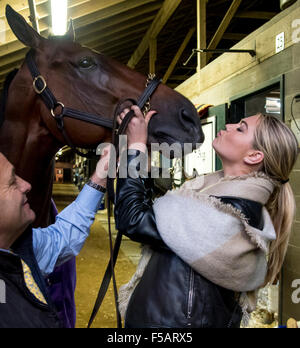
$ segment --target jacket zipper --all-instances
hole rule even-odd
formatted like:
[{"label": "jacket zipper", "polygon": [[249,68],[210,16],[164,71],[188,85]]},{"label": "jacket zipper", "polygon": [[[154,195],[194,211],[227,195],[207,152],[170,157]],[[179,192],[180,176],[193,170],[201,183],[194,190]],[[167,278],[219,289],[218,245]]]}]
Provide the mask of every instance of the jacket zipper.
[{"label": "jacket zipper", "polygon": [[191,267],[190,271],[189,292],[188,297],[188,307],[187,318],[190,319],[191,319],[192,310],[194,294],[194,272],[192,268]]}]

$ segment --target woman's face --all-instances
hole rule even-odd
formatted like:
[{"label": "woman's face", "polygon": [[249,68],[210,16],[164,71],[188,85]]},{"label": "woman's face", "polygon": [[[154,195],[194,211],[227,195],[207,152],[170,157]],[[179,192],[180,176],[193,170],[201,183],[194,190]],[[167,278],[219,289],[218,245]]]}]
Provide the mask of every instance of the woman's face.
[{"label": "woman's face", "polygon": [[213,147],[223,163],[223,165],[225,161],[228,164],[234,165],[238,164],[242,165],[249,164],[258,164],[256,163],[249,163],[248,161],[254,160],[255,161],[259,160],[261,162],[263,158],[251,157],[252,156],[257,155],[257,151],[254,150],[252,145],[253,143],[255,130],[259,122],[259,116],[257,115],[255,116],[249,117],[241,120],[241,122],[237,124],[226,124],[226,130],[221,130],[213,142]]}]

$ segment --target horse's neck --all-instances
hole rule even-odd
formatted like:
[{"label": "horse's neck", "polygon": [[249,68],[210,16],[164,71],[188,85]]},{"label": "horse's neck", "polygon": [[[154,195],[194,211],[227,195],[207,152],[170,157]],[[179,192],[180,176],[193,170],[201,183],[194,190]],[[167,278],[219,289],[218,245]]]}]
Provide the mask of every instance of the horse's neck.
[{"label": "horse's neck", "polygon": [[[39,125],[38,122],[11,122],[12,115],[7,110],[6,115],[6,119],[0,131],[0,150],[15,167],[17,175],[30,183],[32,187],[32,189],[28,196],[31,207],[35,211],[37,218],[33,226],[40,227],[48,226],[51,222],[50,218],[51,204],[52,188],[54,173],[53,174],[54,165],[53,158],[59,147],[46,129]],[[30,120],[30,115],[26,116],[22,115],[22,120]],[[23,110],[21,106],[19,110]]]}]

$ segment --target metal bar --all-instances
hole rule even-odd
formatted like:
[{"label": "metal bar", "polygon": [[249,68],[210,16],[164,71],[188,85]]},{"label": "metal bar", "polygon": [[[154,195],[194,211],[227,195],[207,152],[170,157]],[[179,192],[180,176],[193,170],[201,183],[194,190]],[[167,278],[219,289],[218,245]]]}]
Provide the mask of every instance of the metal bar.
[{"label": "metal bar", "polygon": [[[207,47],[207,19],[206,0],[197,0],[197,48],[203,47]],[[198,54],[198,58],[197,71],[198,72],[207,65],[207,55],[205,54]]]},{"label": "metal bar", "polygon": [[208,52],[213,53],[247,53],[254,57],[256,56],[256,51],[254,50],[235,49],[234,49],[193,49],[192,52],[191,56],[188,59],[183,65],[186,66],[193,57],[197,52],[204,53]]},{"label": "metal bar", "polygon": [[37,16],[35,0],[28,0],[29,7],[30,13],[30,14],[29,18],[31,22],[34,29],[39,33],[40,33],[38,21],[38,16]]}]

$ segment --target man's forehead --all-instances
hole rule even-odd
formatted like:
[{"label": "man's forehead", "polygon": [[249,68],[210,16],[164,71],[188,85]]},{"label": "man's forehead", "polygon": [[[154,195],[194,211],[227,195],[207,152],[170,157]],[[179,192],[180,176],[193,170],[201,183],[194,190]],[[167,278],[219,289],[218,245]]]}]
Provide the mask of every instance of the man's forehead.
[{"label": "man's forehead", "polygon": [[8,173],[11,174],[11,171],[13,167],[12,165],[2,153],[0,153],[0,180],[5,179],[3,178],[7,177]]}]

